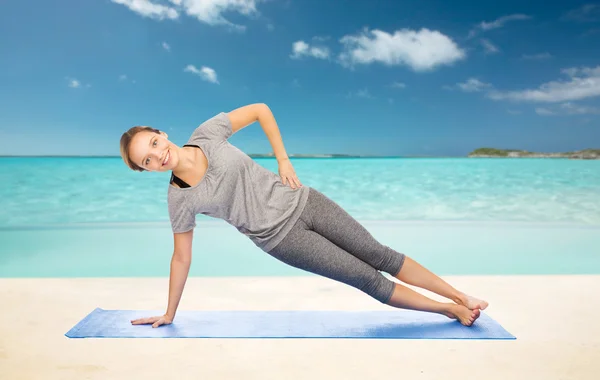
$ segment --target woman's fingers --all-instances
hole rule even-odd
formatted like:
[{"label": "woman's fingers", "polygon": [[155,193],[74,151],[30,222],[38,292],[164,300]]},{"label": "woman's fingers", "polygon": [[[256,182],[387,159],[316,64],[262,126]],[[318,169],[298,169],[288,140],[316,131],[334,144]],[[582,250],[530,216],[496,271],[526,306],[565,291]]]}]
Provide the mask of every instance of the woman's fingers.
[{"label": "woman's fingers", "polygon": [[300,187],[302,186],[299,179],[296,177],[285,176],[283,177],[282,178],[282,182],[284,185],[288,185],[293,188],[295,189]]},{"label": "woman's fingers", "polygon": [[148,324],[152,324],[153,329],[154,328],[159,327],[159,326],[172,323],[172,318],[166,315],[162,315],[164,316],[158,316],[146,318],[141,318],[133,320],[131,320],[132,325]]},{"label": "woman's fingers", "polygon": [[160,317],[150,317],[148,318],[142,318],[136,319],[131,321],[131,323],[135,325],[144,324],[148,324],[156,322],[159,318]]},{"label": "woman's fingers", "polygon": [[293,177],[292,180],[294,184],[293,188],[297,188],[301,187],[301,185],[299,179],[297,177]]}]

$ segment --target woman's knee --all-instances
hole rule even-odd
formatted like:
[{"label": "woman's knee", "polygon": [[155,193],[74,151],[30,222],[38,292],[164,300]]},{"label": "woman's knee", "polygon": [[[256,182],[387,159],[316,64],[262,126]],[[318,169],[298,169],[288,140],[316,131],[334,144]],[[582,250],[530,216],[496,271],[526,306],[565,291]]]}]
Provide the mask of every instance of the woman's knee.
[{"label": "woman's knee", "polygon": [[387,278],[381,273],[377,271],[369,276],[363,279],[362,283],[356,287],[357,288],[382,303],[387,303],[391,297],[395,286],[395,283]]}]

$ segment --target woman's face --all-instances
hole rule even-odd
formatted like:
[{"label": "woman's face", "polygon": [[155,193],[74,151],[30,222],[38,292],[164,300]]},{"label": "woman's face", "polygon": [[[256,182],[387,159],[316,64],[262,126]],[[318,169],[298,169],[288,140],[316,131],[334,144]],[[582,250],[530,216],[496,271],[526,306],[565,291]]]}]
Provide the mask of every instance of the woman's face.
[{"label": "woman's face", "polygon": [[152,132],[144,131],[136,134],[133,138],[130,145],[130,158],[138,165],[146,170],[159,172],[171,170],[176,167],[179,159],[178,154],[178,147],[168,140],[168,135],[163,132],[157,134]]}]

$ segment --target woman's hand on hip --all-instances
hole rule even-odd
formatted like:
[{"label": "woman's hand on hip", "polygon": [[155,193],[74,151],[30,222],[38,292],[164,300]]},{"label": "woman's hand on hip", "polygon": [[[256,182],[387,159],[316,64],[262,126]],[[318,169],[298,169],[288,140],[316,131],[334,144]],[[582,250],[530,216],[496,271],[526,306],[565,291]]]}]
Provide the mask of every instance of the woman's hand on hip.
[{"label": "woman's hand on hip", "polygon": [[279,168],[279,174],[281,178],[284,185],[290,185],[294,189],[302,187],[302,185],[296,174],[292,164],[288,158],[282,160],[278,160]]},{"label": "woman's hand on hip", "polygon": [[173,318],[165,314],[166,315],[145,318],[141,318],[133,320],[130,322],[134,325],[147,324],[152,324],[152,328],[156,328],[162,325],[168,325],[172,323],[173,319]]}]

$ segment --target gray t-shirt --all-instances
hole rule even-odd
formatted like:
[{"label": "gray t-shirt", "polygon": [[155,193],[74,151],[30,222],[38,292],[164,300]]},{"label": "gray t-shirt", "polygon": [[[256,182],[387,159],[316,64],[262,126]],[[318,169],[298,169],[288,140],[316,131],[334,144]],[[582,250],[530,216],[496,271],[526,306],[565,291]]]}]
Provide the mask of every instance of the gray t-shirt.
[{"label": "gray t-shirt", "polygon": [[282,183],[280,176],[258,164],[249,156],[228,142],[228,138],[233,134],[230,120],[226,113],[219,113],[196,128],[187,143],[199,146],[207,157],[208,169],[199,184],[181,189],[169,183],[168,192],[168,209],[173,233],[186,232],[196,227],[196,215],[201,214],[224,220],[253,241],[255,245],[267,252],[276,246],[292,228],[302,212],[308,198],[309,188],[305,185],[296,189]]}]

